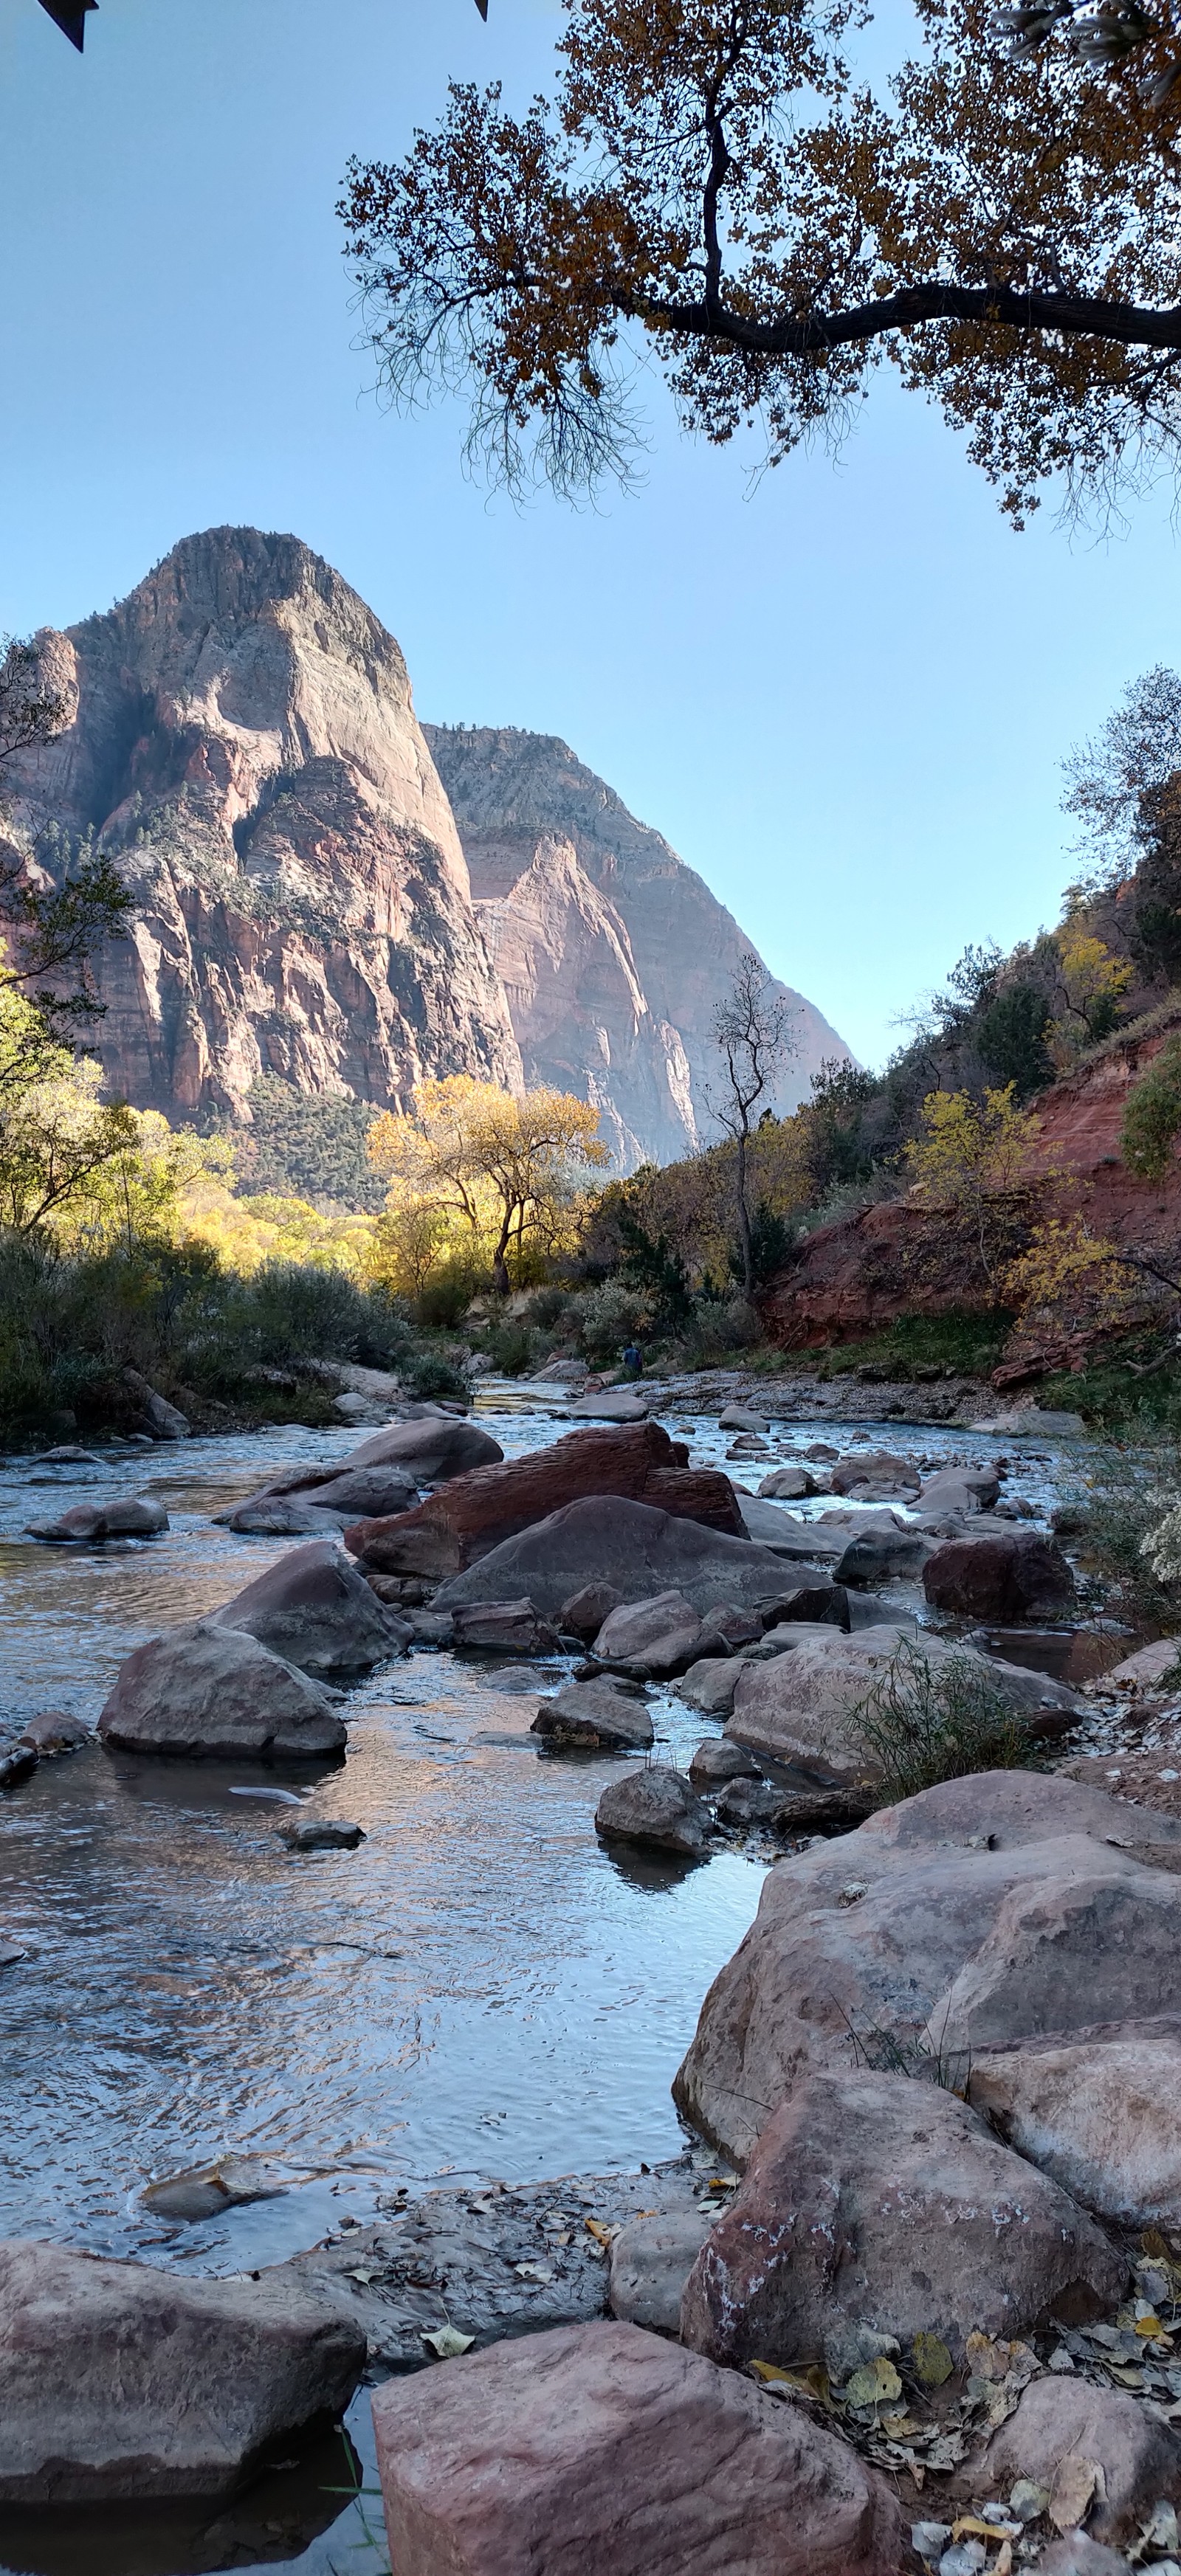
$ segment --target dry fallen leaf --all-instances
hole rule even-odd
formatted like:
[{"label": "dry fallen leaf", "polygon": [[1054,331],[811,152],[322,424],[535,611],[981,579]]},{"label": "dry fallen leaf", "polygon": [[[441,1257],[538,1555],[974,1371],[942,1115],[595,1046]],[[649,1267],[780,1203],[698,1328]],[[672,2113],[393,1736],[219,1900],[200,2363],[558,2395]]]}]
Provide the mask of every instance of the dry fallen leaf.
[{"label": "dry fallen leaf", "polygon": [[603,2249],[609,2248],[618,2229],[607,2226],[602,2222],[592,2217],[587,2217],[584,2222],[585,2228]]},{"label": "dry fallen leaf", "polygon": [[421,2340],[442,2360],[457,2357],[470,2349],[476,2338],[461,2333],[447,2324],[439,2329],[423,2333]]},{"label": "dry fallen leaf", "polygon": [[785,2387],[814,2398],[830,2407],[832,2403],[827,2374],[823,2364],[815,2363],[796,2370],[790,2370],[759,2360],[752,2360],[748,2367],[763,2385]]},{"label": "dry fallen leaf", "polygon": [[528,2261],[513,2265],[517,2276],[524,2280],[545,2285],[552,2283],[554,2276],[552,2267],[543,2263]]},{"label": "dry fallen leaf", "polygon": [[1011,2576],[1013,2561],[1011,2540],[1006,2538],[1003,2542],[999,2553],[991,2572],[991,2576]]},{"label": "dry fallen leaf", "polygon": [[1083,2522],[1093,2500],[1102,2475],[1099,2464],[1078,2454],[1066,2454],[1058,2464],[1048,2508],[1050,2518],[1059,2532],[1064,2534],[1079,2527]]},{"label": "dry fallen leaf", "polygon": [[914,2375],[925,2388],[937,2388],[951,2375],[954,2366],[950,2352],[944,2341],[934,2333],[920,2330],[914,2337],[911,2349],[911,2362]]},{"label": "dry fallen leaf", "polygon": [[367,2287],[378,2275],[374,2268],[364,2267],[357,2267],[350,2270],[347,2277]]},{"label": "dry fallen leaf", "polygon": [[872,2362],[859,2366],[851,2375],[844,2389],[844,2402],[854,2408],[875,2406],[899,2397],[902,2393],[900,2377],[893,2363],[885,2356],[878,2356]]}]

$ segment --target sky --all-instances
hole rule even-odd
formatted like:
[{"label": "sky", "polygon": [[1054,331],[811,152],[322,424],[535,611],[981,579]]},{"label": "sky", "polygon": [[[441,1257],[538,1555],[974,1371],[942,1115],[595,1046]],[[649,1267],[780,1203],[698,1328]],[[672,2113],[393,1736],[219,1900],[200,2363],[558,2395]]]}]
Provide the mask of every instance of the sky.
[{"label": "sky", "polygon": [[[818,1004],[864,1062],[881,1063],[904,1036],[903,1017],[972,941],[1011,943],[1054,921],[1071,865],[1059,765],[1142,669],[1178,659],[1177,542],[1167,490],[1137,506],[1129,531],[1105,543],[1064,531],[1046,507],[1023,536],[1012,533],[958,438],[885,370],[839,459],[821,449],[754,476],[755,447],[716,450],[685,439],[655,382],[643,489],[578,511],[546,494],[524,510],[464,476],[457,408],[400,420],[374,398],[334,210],[348,155],[397,157],[442,108],[447,78],[500,79],[515,103],[546,83],[560,17],[550,0],[492,0],[486,27],[470,0],[101,0],[80,59],[33,0],[0,0],[0,627],[19,634],[108,607],[185,533],[227,522],[295,532],[338,567],[400,639],[424,719],[515,725],[559,734],[708,880],[780,974]],[[910,41],[907,0],[888,0],[895,34]]]}]

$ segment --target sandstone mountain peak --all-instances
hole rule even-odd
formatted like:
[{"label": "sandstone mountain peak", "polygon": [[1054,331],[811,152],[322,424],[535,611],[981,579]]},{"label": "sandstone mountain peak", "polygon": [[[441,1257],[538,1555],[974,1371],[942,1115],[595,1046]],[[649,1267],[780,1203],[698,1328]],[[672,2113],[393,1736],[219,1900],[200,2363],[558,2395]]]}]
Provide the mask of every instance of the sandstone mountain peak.
[{"label": "sandstone mountain peak", "polygon": [[[619,1168],[684,1153],[710,1134],[706,1098],[712,1013],[748,940],[701,879],[557,738],[508,729],[420,727],[400,647],[357,593],[298,537],[225,526],[185,537],[114,609],[38,638],[48,681],[67,704],[71,721],[51,745],[14,765],[3,829],[35,864],[55,873],[88,840],[112,855],[136,898],[130,936],[109,951],[99,979],[107,1009],[96,1040],[114,1090],[175,1117],[249,1116],[252,1084],[268,1073],[302,1090],[394,1106],[423,1075],[468,1072],[515,1089],[523,1079],[555,1081],[597,1104]],[[801,1097],[819,1060],[848,1051],[811,1004],[792,994],[798,1046],[779,1105]]]},{"label": "sandstone mountain peak", "polygon": [[[697,873],[558,737],[509,728],[427,726],[423,728],[460,829],[477,913],[506,990],[527,1077],[577,1089],[596,1103],[620,1164],[671,1160],[716,1136],[707,1094],[717,1077],[712,1017],[751,941]],[[782,983],[796,1050],[783,1069],[775,1104],[783,1112],[808,1096],[810,1076],[824,1059],[846,1059],[850,1051],[812,1003]]]}]

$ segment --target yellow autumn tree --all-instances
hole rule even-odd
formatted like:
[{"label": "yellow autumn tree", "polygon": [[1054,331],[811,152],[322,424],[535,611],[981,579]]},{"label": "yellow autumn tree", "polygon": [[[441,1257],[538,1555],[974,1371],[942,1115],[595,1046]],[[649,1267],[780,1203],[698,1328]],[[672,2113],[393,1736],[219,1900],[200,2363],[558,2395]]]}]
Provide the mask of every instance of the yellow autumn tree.
[{"label": "yellow autumn tree", "polygon": [[1074,1211],[1058,1217],[1051,1216],[1033,1228],[1027,1248],[1005,1268],[1000,1284],[1004,1302],[1015,1310],[1020,1329],[1029,1334],[1106,1330],[1129,1322],[1146,1303],[1143,1283],[1109,1237],[1093,1234],[1081,1213]]},{"label": "yellow autumn tree", "polygon": [[567,1240],[590,1174],[609,1165],[610,1153],[600,1137],[598,1111],[572,1095],[541,1085],[517,1095],[461,1074],[415,1085],[411,1114],[385,1113],[374,1122],[369,1138],[369,1159],[390,1183],[386,1217],[380,1222],[395,1261],[424,1273],[431,1212],[441,1221],[429,1253],[465,1251],[474,1264],[491,1267],[498,1289],[508,1292],[510,1253],[519,1271],[529,1250],[558,1250]]},{"label": "yellow autumn tree", "polygon": [[1107,1036],[1116,1025],[1119,999],[1131,983],[1133,971],[1127,960],[1115,956],[1099,938],[1089,933],[1080,922],[1068,921],[1053,937],[1059,963],[1059,1008],[1047,1032],[1047,1042],[1053,1062],[1062,1071],[1088,1046]]},{"label": "yellow autumn tree", "polygon": [[922,1134],[906,1148],[916,1196],[929,1207],[945,1209],[974,1233],[982,1269],[991,1288],[994,1284],[995,1242],[1001,1210],[1026,1185],[1029,1155],[1041,1128],[1036,1114],[1017,1108],[1013,1083],[998,1090],[987,1090],[981,1103],[965,1092],[929,1094],[922,1106]]}]

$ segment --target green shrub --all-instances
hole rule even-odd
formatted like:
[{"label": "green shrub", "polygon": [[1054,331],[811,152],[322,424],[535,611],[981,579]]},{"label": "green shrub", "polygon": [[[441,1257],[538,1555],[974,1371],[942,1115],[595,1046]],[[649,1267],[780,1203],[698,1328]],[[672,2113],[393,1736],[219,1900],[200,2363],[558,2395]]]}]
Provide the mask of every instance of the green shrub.
[{"label": "green shrub", "polygon": [[599,1368],[618,1363],[624,1347],[634,1340],[642,1340],[649,1326],[649,1307],[643,1292],[618,1279],[608,1281],[585,1297],[582,1303],[581,1338],[585,1355]]},{"label": "green shrub", "polygon": [[1033,1758],[1027,1727],[1012,1708],[1001,1686],[967,1654],[956,1654],[934,1666],[919,1645],[904,1637],[877,1681],[853,1714],[864,1742],[881,1767],[883,1803],[894,1803],[944,1781],[989,1769],[1019,1767]]},{"label": "green shrub", "polygon": [[1121,1153],[1129,1172],[1151,1181],[1161,1181],[1173,1166],[1175,1141],[1181,1129],[1181,1035],[1168,1039],[1140,1081],[1131,1089],[1125,1109],[1121,1134]]},{"label": "green shrub", "polygon": [[527,1373],[533,1362],[535,1350],[534,1337],[525,1323],[510,1320],[493,1327],[486,1335],[482,1346],[497,1372],[503,1376],[519,1377]]},{"label": "green shrub", "polygon": [[414,1311],[416,1321],[428,1328],[454,1330],[460,1325],[477,1291],[477,1279],[470,1267],[457,1263],[443,1266],[427,1281],[415,1302]]}]

